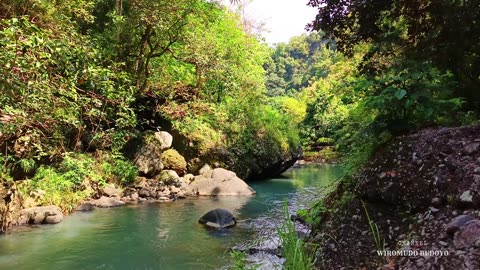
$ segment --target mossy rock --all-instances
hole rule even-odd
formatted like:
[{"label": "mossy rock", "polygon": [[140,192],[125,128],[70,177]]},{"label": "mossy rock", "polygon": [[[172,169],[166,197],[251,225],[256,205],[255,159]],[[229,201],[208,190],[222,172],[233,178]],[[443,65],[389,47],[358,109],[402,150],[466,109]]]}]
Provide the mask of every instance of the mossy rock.
[{"label": "mossy rock", "polygon": [[180,175],[182,175],[186,172],[187,164],[187,163],[184,157],[177,152],[177,151],[173,149],[169,149],[164,152],[162,156],[163,166],[164,164],[164,169],[167,169],[172,170],[176,172]]}]

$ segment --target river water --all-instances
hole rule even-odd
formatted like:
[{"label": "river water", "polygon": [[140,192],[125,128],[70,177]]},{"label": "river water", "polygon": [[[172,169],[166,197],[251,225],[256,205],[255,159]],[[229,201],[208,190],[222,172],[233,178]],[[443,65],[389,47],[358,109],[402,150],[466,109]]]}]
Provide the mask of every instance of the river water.
[{"label": "river water", "polygon": [[[292,210],[306,206],[340,175],[340,168],[333,165],[309,165],[289,170],[279,178],[249,183],[258,193],[253,197],[224,197],[180,200],[172,203],[131,205],[126,207],[107,209],[99,209],[86,213],[75,213],[65,218],[63,222],[55,225],[44,225],[37,228],[24,227],[0,237],[0,269],[31,270],[57,270],[151,269],[196,269],[222,269],[229,263],[229,248],[258,240],[278,224],[282,215],[283,201],[289,200]],[[215,208],[224,208],[232,211],[239,221],[236,227],[222,231],[212,231],[204,228],[196,222],[203,214]]]}]

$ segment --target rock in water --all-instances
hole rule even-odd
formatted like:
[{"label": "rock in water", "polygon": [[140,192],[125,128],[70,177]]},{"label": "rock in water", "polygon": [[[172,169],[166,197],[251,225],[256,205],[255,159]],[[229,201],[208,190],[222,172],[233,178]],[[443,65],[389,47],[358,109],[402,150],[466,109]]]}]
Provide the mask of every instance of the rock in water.
[{"label": "rock in water", "polygon": [[236,220],[234,217],[228,210],[218,208],[213,210],[212,210],[207,213],[199,219],[199,223],[209,227],[221,229],[233,226],[236,224]]},{"label": "rock in water", "polygon": [[206,177],[205,174],[203,175],[196,176],[193,182],[191,182],[187,188],[187,191],[189,194],[201,196],[249,196],[254,195],[257,193],[241,179],[237,177],[235,173],[221,168],[217,168],[211,171],[211,177]]},{"label": "rock in water", "polygon": [[20,212],[20,217],[18,223],[19,225],[28,224],[55,224],[61,222],[63,219],[63,215],[60,208],[56,206],[44,206],[40,207],[35,207],[23,209]]},{"label": "rock in water", "polygon": [[90,203],[86,202],[84,203],[83,203],[77,206],[78,207],[74,210],[77,211],[90,211],[94,210],[94,205]]}]

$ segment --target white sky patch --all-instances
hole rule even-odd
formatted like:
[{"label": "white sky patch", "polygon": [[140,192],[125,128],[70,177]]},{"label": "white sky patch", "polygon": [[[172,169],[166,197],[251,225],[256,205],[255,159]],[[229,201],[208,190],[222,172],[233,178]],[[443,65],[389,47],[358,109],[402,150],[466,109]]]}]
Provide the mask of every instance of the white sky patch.
[{"label": "white sky patch", "polygon": [[269,32],[263,34],[269,44],[283,42],[288,42],[291,37],[299,35],[306,32],[305,28],[307,24],[313,21],[317,13],[316,9],[306,5],[308,1],[306,0],[254,0],[247,8],[248,14],[250,14],[259,21],[265,22],[265,27]]},{"label": "white sky patch", "polygon": [[318,11],[314,8],[307,6],[308,0],[254,0],[250,1],[246,0],[241,1],[251,2],[247,4],[245,14],[247,19],[256,21],[258,23],[264,23],[265,30],[263,34],[269,44],[284,42],[288,42],[291,37],[300,35],[307,32],[305,29],[306,25],[314,20]]}]

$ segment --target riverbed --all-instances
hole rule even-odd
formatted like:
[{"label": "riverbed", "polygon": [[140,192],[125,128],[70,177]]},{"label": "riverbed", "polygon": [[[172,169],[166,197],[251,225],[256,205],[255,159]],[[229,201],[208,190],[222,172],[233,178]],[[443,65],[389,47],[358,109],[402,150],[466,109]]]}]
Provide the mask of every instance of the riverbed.
[{"label": "riverbed", "polygon": [[[0,269],[32,270],[101,269],[197,269],[220,269],[229,264],[229,248],[254,241],[279,224],[281,220],[283,203],[288,199],[291,210],[306,207],[326,189],[341,174],[339,166],[323,164],[321,165],[309,165],[291,169],[280,177],[249,183],[258,193],[253,197],[225,197],[190,199],[180,200],[172,203],[152,204],[141,204],[109,209],[98,209],[85,213],[74,213],[55,225],[44,225],[37,228],[23,227],[0,237]],[[197,223],[199,217],[213,208],[224,208],[232,211],[239,221],[238,226],[222,231],[207,230]]]}]

